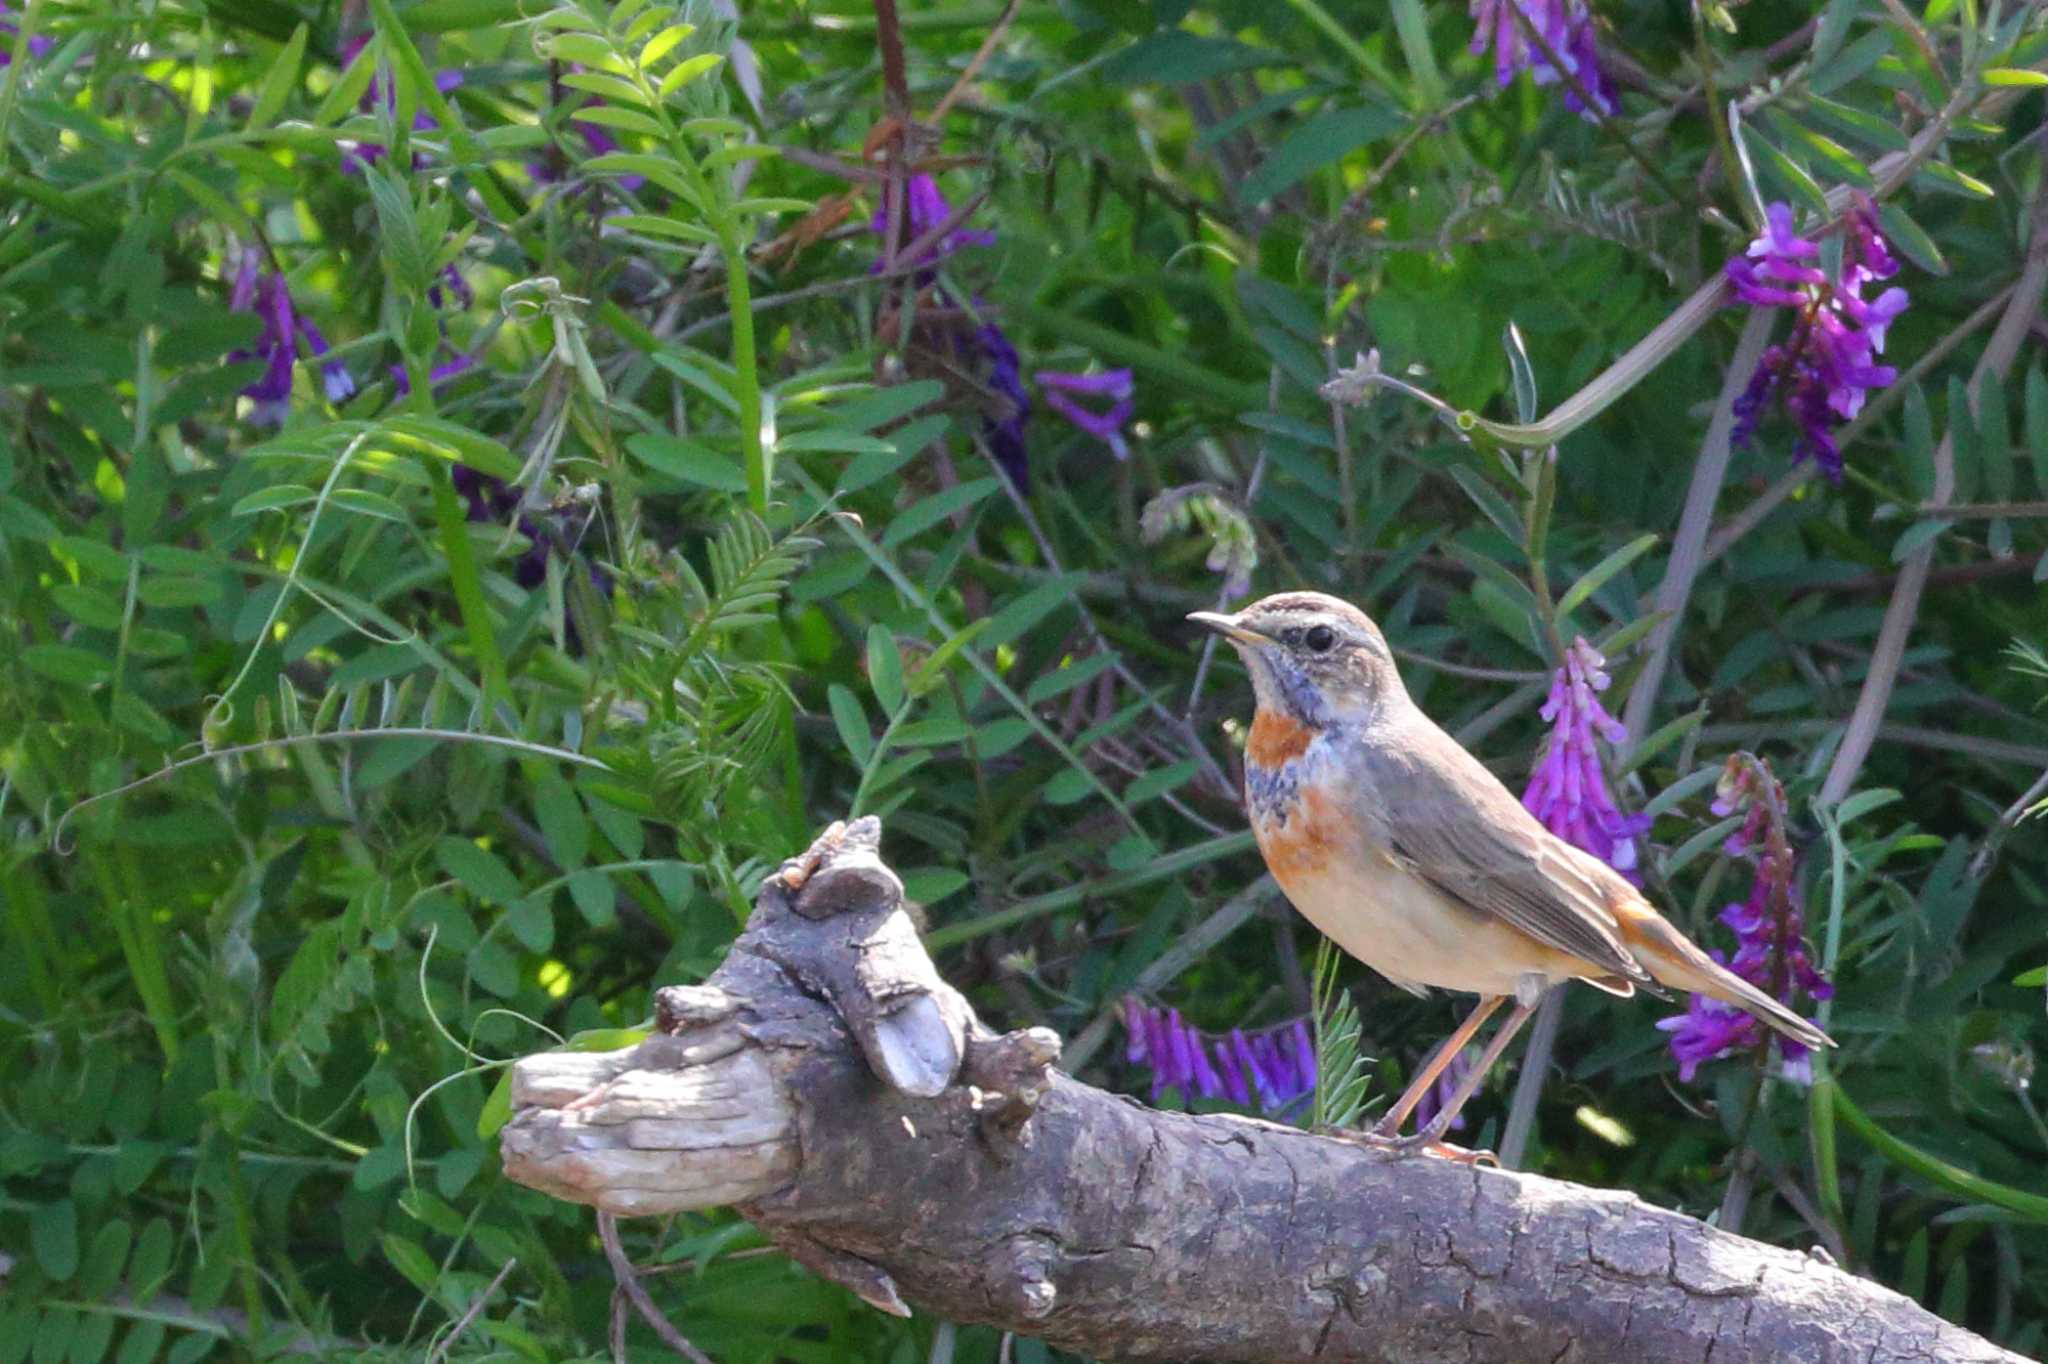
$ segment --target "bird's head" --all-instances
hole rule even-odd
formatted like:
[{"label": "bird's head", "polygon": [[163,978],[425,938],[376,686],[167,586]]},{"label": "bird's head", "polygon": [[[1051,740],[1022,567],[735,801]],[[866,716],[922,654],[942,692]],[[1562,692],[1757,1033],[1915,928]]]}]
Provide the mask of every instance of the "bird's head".
[{"label": "bird's head", "polygon": [[1295,592],[1266,597],[1235,614],[1195,612],[1187,617],[1220,634],[1234,646],[1250,671],[1259,706],[1320,728],[1337,719],[1371,716],[1390,695],[1406,695],[1384,637],[1371,619],[1351,604],[1321,593]]}]

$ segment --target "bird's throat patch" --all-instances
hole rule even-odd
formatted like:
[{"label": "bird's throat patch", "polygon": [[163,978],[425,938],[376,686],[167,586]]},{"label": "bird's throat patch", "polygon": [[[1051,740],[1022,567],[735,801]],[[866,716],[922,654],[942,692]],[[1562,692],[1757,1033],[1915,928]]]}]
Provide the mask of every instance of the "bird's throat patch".
[{"label": "bird's throat patch", "polygon": [[1317,730],[1287,715],[1262,707],[1256,715],[1248,738],[1246,757],[1248,765],[1272,770],[1280,768],[1303,755],[1317,735]]}]

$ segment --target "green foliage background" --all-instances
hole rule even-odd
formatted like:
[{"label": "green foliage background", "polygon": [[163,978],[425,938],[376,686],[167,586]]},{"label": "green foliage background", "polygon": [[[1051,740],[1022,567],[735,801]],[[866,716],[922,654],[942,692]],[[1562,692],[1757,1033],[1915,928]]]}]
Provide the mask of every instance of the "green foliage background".
[{"label": "green foliage background", "polygon": [[[1147,970],[1184,935],[1238,919],[1261,869],[1236,804],[1232,730],[1250,702],[1235,662],[1207,659],[1182,614],[1225,599],[1220,564],[1260,591],[1312,585],[1363,603],[1402,651],[1417,698],[1513,783],[1530,767],[1556,638],[1603,640],[1626,699],[1741,314],[1718,315],[1545,458],[1457,430],[1398,395],[1339,410],[1316,389],[1359,350],[1457,409],[1526,421],[1598,377],[1748,241],[1760,198],[1812,209],[1838,186],[1880,191],[1914,300],[1889,349],[1906,374],[1854,428],[1845,483],[1791,482],[1782,422],[1735,456],[1665,680],[1615,771],[1629,805],[1653,813],[1650,886],[1695,937],[1746,882],[1706,804],[1730,750],[1763,752],[1792,789],[1809,921],[1841,986],[1829,1023],[1845,1045],[1810,1095],[1737,1057],[1680,1086],[1650,1003],[1571,994],[1525,1165],[1706,1215],[1740,1182],[1746,1234],[1811,1245],[2026,1353],[2048,1332],[2048,1132],[2024,1084],[2043,1031],[2044,847],[2023,814],[2048,755],[2041,701],[2048,399],[2035,317],[2010,381],[1964,397],[2030,238],[2048,32],[2026,7],[1967,1],[1596,5],[1625,112],[1590,124],[1524,77],[1497,90],[1461,3],[1028,0],[913,156],[997,243],[948,255],[930,289],[869,273],[891,111],[927,119],[1004,13],[997,5],[904,5],[902,88],[886,89],[887,3],[749,4],[736,30],[705,1],[524,8],[508,0],[32,4],[0,86],[0,802],[10,834],[0,892],[0,1364],[248,1358],[604,1358],[611,1283],[588,1216],[497,1176],[491,1099],[503,1060],[582,1032],[609,1046],[648,1015],[650,988],[713,970],[763,872],[849,809],[881,812],[943,967],[993,1023],[1057,1027],[1085,1079],[1143,1091],[1109,1019],[1134,988],[1217,1031],[1303,1012],[1311,934],[1275,900],[1178,972]],[[996,1358],[994,1333],[885,1319],[776,1256],[746,1224],[719,1214],[628,1228],[635,1255],[683,1267],[651,1283],[691,1339],[723,1361]],[[1012,493],[979,441],[997,399],[954,337],[997,320],[1035,370],[1130,366],[1138,396],[1129,461],[1037,409],[1028,496]],[[227,306],[239,245],[261,242],[363,389],[336,409],[308,364],[282,431],[240,402],[258,321]],[[1452,1005],[1406,997],[1347,967],[1382,1094],[1450,1027]],[[1902,562],[1931,544],[1935,568],[1895,680],[1870,660]],[[1846,800],[1816,799],[1852,708],[1876,684],[1885,723]],[[514,484],[530,522],[470,521],[458,474]],[[568,113],[592,92],[620,149],[602,155]],[[1498,1137],[1505,1079],[1473,1106],[1477,1142]],[[539,529],[553,542],[538,587],[514,578]],[[390,148],[367,174],[342,169],[344,141]],[[482,363],[431,388],[427,371],[458,350]],[[1869,169],[1911,146],[1902,185]],[[477,299],[434,292],[452,263]]]}]

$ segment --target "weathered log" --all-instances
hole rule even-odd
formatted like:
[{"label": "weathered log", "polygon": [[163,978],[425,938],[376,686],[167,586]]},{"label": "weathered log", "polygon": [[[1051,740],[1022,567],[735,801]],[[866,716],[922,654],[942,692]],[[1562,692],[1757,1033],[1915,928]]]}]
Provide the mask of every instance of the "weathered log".
[{"label": "weathered log", "polygon": [[879,825],[870,819],[834,828],[767,881],[748,927],[710,983],[658,992],[658,1035],[622,1053],[537,1055],[518,1062],[502,1157],[510,1177],[554,1195],[625,1215],[734,1205],[797,1260],[887,1312],[923,1311],[1039,1336],[1063,1348],[1116,1359],[1347,1360],[1396,1362],[1713,1364],[2023,1364],[2023,1360],[1818,1257],[1752,1242],[1619,1193],[1416,1155],[1404,1157],[1254,1119],[1161,1113],[1054,1071],[1060,1041],[1045,1028],[994,1036],[937,973],[902,908],[901,884],[878,857]]}]

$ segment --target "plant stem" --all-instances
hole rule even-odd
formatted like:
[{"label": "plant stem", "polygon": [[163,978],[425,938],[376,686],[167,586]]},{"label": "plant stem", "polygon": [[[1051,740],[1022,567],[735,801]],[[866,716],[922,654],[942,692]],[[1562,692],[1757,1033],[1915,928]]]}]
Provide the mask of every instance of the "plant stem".
[{"label": "plant stem", "polygon": [[772,476],[770,455],[762,439],[762,404],[746,253],[736,223],[728,220],[718,224],[718,234],[725,263],[731,326],[731,354],[739,407],[737,418],[750,507],[756,515],[765,518],[768,511],[768,491]]}]

